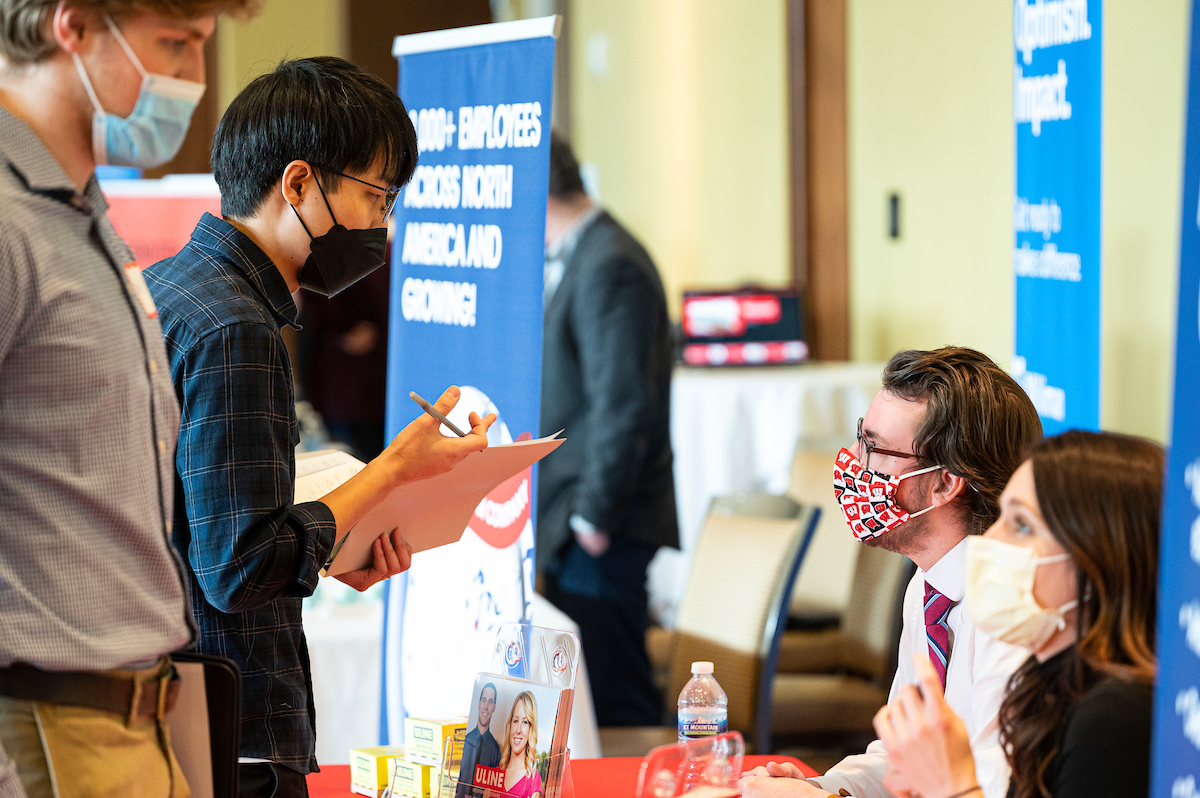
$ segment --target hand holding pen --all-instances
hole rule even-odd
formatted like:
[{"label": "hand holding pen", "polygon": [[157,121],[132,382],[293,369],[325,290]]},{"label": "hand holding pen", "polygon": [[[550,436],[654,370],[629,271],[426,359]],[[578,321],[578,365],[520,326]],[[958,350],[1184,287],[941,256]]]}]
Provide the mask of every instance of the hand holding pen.
[{"label": "hand holding pen", "polygon": [[[432,406],[423,400],[418,401],[426,411],[402,430],[389,445],[379,459],[386,459],[396,471],[396,482],[401,483],[432,477],[449,470],[469,454],[487,448],[487,430],[497,417],[492,413],[481,419],[474,411],[469,416],[470,432],[464,433],[449,422],[446,416],[457,404],[461,393],[457,386],[450,386]],[[445,437],[438,428],[444,423],[459,437]]]}]

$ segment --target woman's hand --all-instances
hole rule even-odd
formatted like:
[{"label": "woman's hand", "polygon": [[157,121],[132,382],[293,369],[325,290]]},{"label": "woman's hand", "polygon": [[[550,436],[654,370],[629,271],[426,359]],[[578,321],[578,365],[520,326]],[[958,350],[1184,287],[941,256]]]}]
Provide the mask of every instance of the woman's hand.
[{"label": "woman's hand", "polygon": [[[920,686],[904,685],[894,700],[875,715],[873,725],[887,751],[889,763],[883,785],[896,796],[916,792],[924,798],[946,798],[978,786],[968,733],[962,721],[946,703],[939,678],[924,654],[913,656]],[[970,798],[983,798],[977,792]]]}]

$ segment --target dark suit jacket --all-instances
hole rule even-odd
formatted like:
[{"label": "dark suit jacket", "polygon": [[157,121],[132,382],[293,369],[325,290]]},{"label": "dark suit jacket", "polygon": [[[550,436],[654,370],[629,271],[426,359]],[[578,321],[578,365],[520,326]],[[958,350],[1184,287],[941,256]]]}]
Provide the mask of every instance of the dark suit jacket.
[{"label": "dark suit jacket", "polygon": [[566,443],[539,464],[537,557],[540,569],[571,537],[567,519],[575,512],[613,536],[639,542],[650,547],[679,546],[669,433],[670,384],[672,365],[670,331],[663,284],[646,250],[607,213],[602,213],[583,233],[544,314],[541,432],[546,435],[565,428]]},{"label": "dark suit jacket", "polygon": [[[477,725],[465,737],[463,755],[460,767],[459,785],[456,791],[456,798],[464,798],[468,792],[468,788],[463,785],[473,784],[475,765],[483,765],[487,767],[495,767],[499,764],[501,756],[501,749],[490,729],[481,736]],[[470,790],[471,796],[482,795],[482,791]]]}]

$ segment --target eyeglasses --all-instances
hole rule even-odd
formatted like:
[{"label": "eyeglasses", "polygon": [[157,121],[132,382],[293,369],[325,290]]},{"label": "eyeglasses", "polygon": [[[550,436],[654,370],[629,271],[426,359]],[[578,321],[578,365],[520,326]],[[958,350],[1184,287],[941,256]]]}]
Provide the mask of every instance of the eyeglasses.
[{"label": "eyeglasses", "polygon": [[341,172],[327,169],[326,171],[368,186],[376,189],[384,194],[383,211],[383,219],[385,224],[394,208],[400,193],[401,189],[394,187],[382,187]]},{"label": "eyeglasses", "polygon": [[863,418],[859,418],[857,425],[857,440],[862,461],[865,468],[870,469],[870,458],[872,453],[901,458],[916,459],[919,455],[908,453],[900,452],[875,446],[865,438],[862,430]]}]

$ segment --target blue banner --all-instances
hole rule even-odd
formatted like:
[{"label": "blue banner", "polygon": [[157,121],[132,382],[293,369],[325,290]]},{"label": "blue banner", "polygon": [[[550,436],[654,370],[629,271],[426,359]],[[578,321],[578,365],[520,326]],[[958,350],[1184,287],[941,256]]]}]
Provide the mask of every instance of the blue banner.
[{"label": "blue banner", "polygon": [[[450,418],[465,429],[468,412],[499,414],[488,438],[495,445],[538,432],[540,403],[544,230],[547,198],[555,17],[398,37],[393,51],[399,60],[399,92],[418,131],[419,165],[395,211],[387,403],[387,435],[392,437],[421,411],[407,396],[412,389],[432,401],[450,384],[460,385],[464,395]],[[497,628],[505,622],[527,620],[533,589],[535,480],[531,469],[498,487],[480,506],[459,543],[415,555],[411,569],[387,585],[380,741],[401,742],[404,715],[441,719],[467,713],[475,674],[487,664]]]},{"label": "blue banner", "polygon": [[1033,400],[1048,436],[1070,428],[1100,428],[1101,155],[1102,95],[1102,0],[1013,0],[1014,41],[1013,96],[1016,156],[1016,192],[1014,199],[1015,344],[1012,373]]},{"label": "blue banner", "polygon": [[1200,428],[1196,416],[1196,399],[1200,394],[1200,153],[1200,21],[1195,2],[1192,8],[1183,189],[1173,409],[1168,459],[1160,556],[1157,630],[1159,675],[1156,693],[1152,795],[1167,798],[1200,798]]}]

